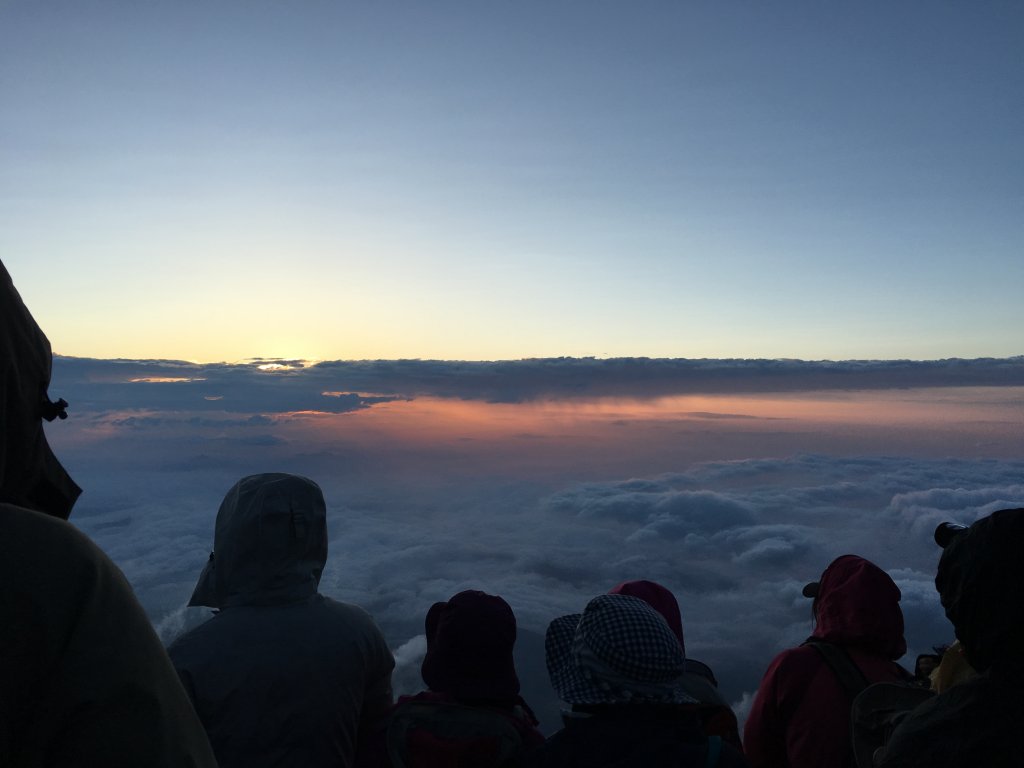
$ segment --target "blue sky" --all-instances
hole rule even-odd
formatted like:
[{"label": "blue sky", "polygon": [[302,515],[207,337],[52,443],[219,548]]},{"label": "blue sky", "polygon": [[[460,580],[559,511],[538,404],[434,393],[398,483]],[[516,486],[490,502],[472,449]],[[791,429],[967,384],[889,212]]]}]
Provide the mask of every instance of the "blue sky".
[{"label": "blue sky", "polygon": [[436,3],[272,2],[7,3],[0,3],[0,246],[12,277],[60,352],[82,356],[238,360],[250,357],[498,359],[562,355],[705,357],[890,358],[1005,356],[1021,354],[1024,193],[1024,10],[1019,3],[868,3],[839,7],[809,3]]}]

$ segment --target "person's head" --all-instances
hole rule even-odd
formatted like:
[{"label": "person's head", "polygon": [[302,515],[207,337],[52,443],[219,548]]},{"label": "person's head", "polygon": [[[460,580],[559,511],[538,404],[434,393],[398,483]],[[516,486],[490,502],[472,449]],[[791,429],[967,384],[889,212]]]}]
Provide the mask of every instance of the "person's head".
[{"label": "person's head", "polygon": [[819,581],[807,584],[803,590],[804,596],[813,598],[812,611],[815,622],[813,637],[843,645],[860,647],[891,659],[897,659],[906,652],[903,614],[900,606],[901,592],[890,576],[870,561],[855,555],[844,555],[837,558],[825,569]]},{"label": "person's head", "polygon": [[4,266],[0,262],[0,502],[9,503],[67,519],[81,490],[73,481],[50,450],[41,421],[67,417],[62,409],[68,405],[62,401],[52,404],[47,394],[51,374],[52,354],[49,342],[24,304]]},{"label": "person's head", "polygon": [[214,549],[201,575],[189,604],[221,608],[239,605],[258,605],[281,604],[307,598],[316,592],[327,557],[326,506],[320,487],[308,478],[282,473],[266,473],[243,478],[230,489],[221,504],[216,519]]},{"label": "person's head", "polygon": [[421,667],[422,678],[430,690],[465,700],[514,701],[519,694],[520,684],[514,667],[513,649],[516,638],[516,621],[511,607],[501,597],[469,589],[456,594],[447,601],[433,604],[427,614],[425,621],[427,652]]},{"label": "person's head", "polygon": [[685,655],[678,640],[662,616],[643,600],[622,593],[597,596],[589,602],[582,614],[564,616],[550,622],[545,639],[546,661],[552,686],[563,701],[575,705],[642,704],[663,704],[696,703],[696,699],[681,687],[680,679],[685,671]]},{"label": "person's head", "polygon": [[936,532],[935,541],[943,547],[935,581],[941,602],[971,666],[980,673],[995,665],[1024,668],[1024,661],[1020,661],[1020,650],[1024,645],[1024,556],[1024,507],[997,511],[966,528],[942,524]]},{"label": "person's head", "polygon": [[685,655],[685,647],[682,623],[678,603],[673,593],[665,587],[655,582],[647,580],[635,580],[621,583],[609,591],[609,594],[620,594],[632,596],[642,600],[652,607],[663,617],[677,639]]}]

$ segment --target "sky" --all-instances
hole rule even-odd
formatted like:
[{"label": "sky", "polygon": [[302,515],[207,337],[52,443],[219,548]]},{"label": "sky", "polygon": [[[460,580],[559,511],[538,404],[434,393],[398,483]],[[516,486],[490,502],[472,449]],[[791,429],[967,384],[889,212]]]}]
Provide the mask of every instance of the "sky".
[{"label": "sky", "polygon": [[160,358],[210,362],[269,357],[315,360],[400,358],[490,360],[564,356],[855,359],[1007,357],[1022,354],[1024,243],[1024,8],[1018,2],[869,2],[839,7],[817,3],[537,2],[158,1],[146,3],[0,0],[0,254],[60,354],[100,358]]}]

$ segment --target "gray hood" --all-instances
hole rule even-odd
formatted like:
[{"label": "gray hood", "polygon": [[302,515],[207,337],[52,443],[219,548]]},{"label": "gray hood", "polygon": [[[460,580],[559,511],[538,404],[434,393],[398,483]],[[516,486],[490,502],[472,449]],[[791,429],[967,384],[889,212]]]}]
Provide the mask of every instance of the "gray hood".
[{"label": "gray hood", "polygon": [[0,501],[67,519],[81,491],[51,451],[43,427],[43,419],[65,418],[65,402],[52,403],[47,394],[51,373],[52,357],[50,343],[21,299],[4,265],[0,261]]},{"label": "gray hood", "polygon": [[327,558],[326,509],[322,491],[315,482],[300,476],[277,473],[268,473],[245,477],[233,486],[220,506],[216,521],[214,549],[199,579],[189,605],[222,608],[245,605],[274,605],[300,601],[315,594]]}]

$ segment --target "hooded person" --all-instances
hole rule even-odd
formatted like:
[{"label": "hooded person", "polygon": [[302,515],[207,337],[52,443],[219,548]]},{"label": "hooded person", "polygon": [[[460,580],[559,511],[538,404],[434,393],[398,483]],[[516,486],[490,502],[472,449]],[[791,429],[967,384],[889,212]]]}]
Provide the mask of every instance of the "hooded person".
[{"label": "hooded person", "polygon": [[426,653],[421,666],[421,676],[429,690],[401,697],[359,753],[358,767],[447,768],[451,766],[518,766],[524,753],[544,742],[533,713],[520,695],[520,684],[512,658],[517,629],[513,610],[502,597],[468,589],[430,607],[425,618]]},{"label": "hooded person", "polygon": [[744,728],[744,751],[753,768],[812,768],[849,765],[852,758],[850,714],[851,696],[828,659],[830,653],[844,654],[867,683],[908,681],[912,676],[895,662],[906,653],[900,590],[886,572],[862,557],[843,554],[827,567],[819,580],[804,587],[805,596],[814,598],[813,609],[816,624],[811,636],[802,646],[783,651],[772,660],[759,686]]},{"label": "hooded person", "polygon": [[684,648],[662,615],[645,601],[627,594],[607,594],[592,598],[582,613],[560,617],[549,624],[545,640],[546,662],[552,686],[561,699],[572,706],[571,712],[563,714],[564,727],[533,754],[528,765],[543,768],[562,766],[586,766],[590,768],[623,768],[642,765],[646,768],[684,768],[716,765],[727,768],[747,765],[739,751],[716,736],[706,737],[699,716],[691,709],[698,701],[688,690]]},{"label": "hooded person", "polygon": [[[706,736],[720,736],[738,749],[742,750],[736,715],[718,690],[718,683],[710,667],[699,661],[686,657],[683,678],[686,689],[698,702],[689,707],[700,716]],[[680,611],[677,599],[671,591],[657,582],[646,580],[635,580],[621,583],[612,589],[608,594],[624,594],[639,598],[655,609],[664,619],[677,639],[685,656],[685,644]]]},{"label": "hooded person", "polygon": [[215,761],[202,728],[156,634],[120,570],[82,533],[66,521],[80,490],[50,451],[41,422],[64,416],[65,402],[52,403],[47,395],[52,359],[50,344],[19,296],[5,267],[0,262],[0,583],[0,766],[215,766]]},{"label": "hooded person", "polygon": [[880,765],[889,768],[976,766],[1007,768],[1024,765],[1024,748],[1020,736],[1020,725],[1024,717],[1024,563],[1024,508],[999,510],[967,527],[943,523],[935,533],[936,542],[943,548],[935,581],[942,605],[952,623],[964,657],[976,673],[953,685],[913,710],[893,732]]},{"label": "hooded person", "polygon": [[351,766],[360,733],[390,707],[393,658],[377,625],[363,609],[325,597],[316,591],[327,559],[326,505],[320,488],[311,480],[290,474],[269,473],[244,477],[229,490],[217,513],[213,551],[201,575],[189,605],[215,608],[214,617],[178,638],[168,651],[200,717],[221,767],[286,765]]}]

